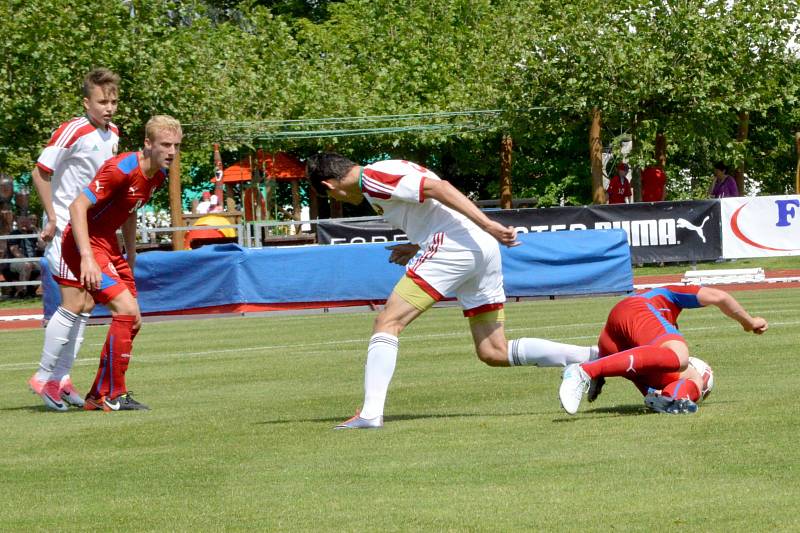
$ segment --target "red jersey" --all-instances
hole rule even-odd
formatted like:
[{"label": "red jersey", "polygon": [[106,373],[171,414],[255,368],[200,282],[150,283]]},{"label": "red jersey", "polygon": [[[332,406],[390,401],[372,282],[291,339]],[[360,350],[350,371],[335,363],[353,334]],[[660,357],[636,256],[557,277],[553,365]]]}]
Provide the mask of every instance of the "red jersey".
[{"label": "red jersey", "polygon": [[696,308],[703,307],[696,298],[701,286],[691,285],[668,285],[668,286],[651,289],[630,298],[644,298],[648,300],[648,304],[660,313],[662,317],[668,321],[672,325],[677,327],[677,320],[678,316],[683,309],[690,308]]},{"label": "red jersey", "polygon": [[642,190],[642,201],[647,202],[664,201],[664,191],[666,179],[666,173],[659,167],[655,166],[651,166],[644,169],[641,174]]},{"label": "red jersey", "polygon": [[93,204],[87,212],[88,229],[91,242],[102,240],[116,242],[116,232],[129,217],[133,213],[150,199],[154,190],[167,179],[166,169],[159,169],[151,178],[147,178],[140,169],[138,152],[127,152],[119,155],[107,161],[100,169],[95,177],[83,191]]},{"label": "red jersey", "polygon": [[598,342],[602,355],[608,355],[636,347],[655,343],[659,344],[669,338],[683,338],[677,327],[677,319],[682,309],[702,307],[697,297],[700,286],[671,285],[650,290],[624,299],[616,304],[610,312]]},{"label": "red jersey", "polygon": [[[602,357],[641,346],[650,345],[660,345],[669,340],[684,340],[677,326],[677,317],[683,309],[702,307],[697,297],[700,286],[691,286],[671,285],[663,287],[651,289],[618,302],[611,311],[598,340],[599,351]],[[627,376],[645,395],[650,388],[661,389],[680,378],[680,372],[667,372],[655,371]]]},{"label": "red jersey", "polygon": [[617,174],[610,179],[607,191],[609,204],[618,204],[625,203],[625,198],[631,197],[632,193],[630,182],[627,178],[623,180]]}]

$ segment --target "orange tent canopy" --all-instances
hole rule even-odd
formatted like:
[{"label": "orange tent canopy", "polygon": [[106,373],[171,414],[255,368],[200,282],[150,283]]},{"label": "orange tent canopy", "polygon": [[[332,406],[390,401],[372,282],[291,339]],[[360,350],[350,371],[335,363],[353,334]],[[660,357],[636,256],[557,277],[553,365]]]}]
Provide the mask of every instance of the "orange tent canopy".
[{"label": "orange tent canopy", "polygon": [[254,156],[244,158],[223,170],[223,183],[231,183],[245,181],[249,181],[252,176],[251,162],[258,165],[258,169],[263,170],[268,178],[283,181],[288,181],[302,179],[305,175],[305,166],[298,158],[284,152],[270,153],[259,150]]}]

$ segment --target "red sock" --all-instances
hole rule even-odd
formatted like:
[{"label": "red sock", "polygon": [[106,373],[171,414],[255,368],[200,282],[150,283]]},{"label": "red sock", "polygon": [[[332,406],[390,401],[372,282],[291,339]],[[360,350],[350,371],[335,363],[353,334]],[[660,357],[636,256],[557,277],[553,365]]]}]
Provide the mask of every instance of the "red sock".
[{"label": "red sock", "polygon": [[629,377],[637,373],[645,373],[657,371],[666,372],[678,371],[680,367],[680,361],[676,353],[667,348],[646,345],[638,347],[582,364],[583,370],[593,379],[600,377],[612,377],[616,376]]},{"label": "red sock", "polygon": [[126,392],[125,375],[129,362],[132,348],[133,328],[136,317],[129,315],[118,315],[113,317],[101,354],[99,367],[90,395],[97,397],[106,396],[110,398],[114,398]]},{"label": "red sock", "polygon": [[681,379],[671,383],[662,389],[662,394],[671,396],[672,398],[679,399],[687,398],[697,403],[701,395],[700,391],[694,381],[687,379]]}]

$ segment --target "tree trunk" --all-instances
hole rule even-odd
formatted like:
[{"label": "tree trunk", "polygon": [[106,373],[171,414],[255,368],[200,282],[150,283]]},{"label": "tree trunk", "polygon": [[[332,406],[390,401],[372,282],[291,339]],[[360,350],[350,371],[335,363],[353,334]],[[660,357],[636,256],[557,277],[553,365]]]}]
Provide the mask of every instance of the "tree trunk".
[{"label": "tree trunk", "polygon": [[512,155],[513,141],[510,135],[504,133],[501,143],[501,148],[500,161],[501,165],[500,188],[500,205],[501,209],[511,209],[513,206],[511,170],[512,166]]},{"label": "tree trunk", "polygon": [[[309,216],[311,220],[317,220],[319,217],[319,199],[317,195],[313,189],[309,188]],[[314,225],[314,229],[316,230],[316,225]]]},{"label": "tree trunk", "polygon": [[662,169],[666,167],[667,153],[667,143],[665,134],[662,132],[657,132],[655,140],[655,158],[656,162]]},{"label": "tree trunk", "polygon": [[796,194],[800,194],[800,131],[795,134],[796,149],[797,151],[797,156],[798,160],[796,172],[795,191]]},{"label": "tree trunk", "polygon": [[331,199],[329,200],[330,208],[330,218],[343,218],[343,204],[337,200]]},{"label": "tree trunk", "polygon": [[[173,227],[179,227],[184,225],[182,210],[181,189],[181,176],[180,151],[177,151],[169,170],[169,194],[171,218],[171,223]],[[172,232],[172,246],[173,250],[184,250],[184,231],[179,231]]]},{"label": "tree trunk", "polygon": [[296,180],[292,180],[291,185],[292,200],[293,210],[293,220],[297,221],[301,221],[301,206],[299,186],[299,182]]},{"label": "tree trunk", "polygon": [[592,195],[594,204],[601,204],[605,203],[605,193],[603,185],[602,147],[601,134],[601,111],[595,107],[591,113],[591,123],[589,135],[589,151],[591,167],[592,183]]},{"label": "tree trunk", "polygon": [[[739,126],[737,136],[737,140],[739,143],[743,143],[748,139],[749,123],[749,112],[744,111],[739,113]],[[744,177],[745,165],[743,161],[737,167],[735,173],[735,177],[740,195],[744,196]]]}]

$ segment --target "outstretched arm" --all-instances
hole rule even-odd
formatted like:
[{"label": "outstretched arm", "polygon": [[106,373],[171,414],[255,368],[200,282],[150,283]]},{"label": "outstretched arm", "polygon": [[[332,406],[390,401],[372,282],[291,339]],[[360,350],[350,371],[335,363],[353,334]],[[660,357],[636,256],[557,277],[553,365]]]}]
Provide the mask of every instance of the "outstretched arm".
[{"label": "outstretched arm", "polygon": [[766,320],[760,317],[752,317],[734,297],[725,291],[708,287],[702,287],[697,294],[699,303],[704,306],[709,305],[713,305],[717,307],[726,315],[740,323],[745,331],[752,332],[756,334],[763,334],[768,328],[768,324]]},{"label": "outstretched arm", "polygon": [[425,179],[423,187],[423,192],[426,198],[431,198],[464,215],[482,229],[497,239],[500,243],[510,247],[521,244],[516,239],[516,230],[510,226],[506,227],[499,223],[490,219],[472,202],[450,183],[444,180]]}]

